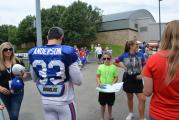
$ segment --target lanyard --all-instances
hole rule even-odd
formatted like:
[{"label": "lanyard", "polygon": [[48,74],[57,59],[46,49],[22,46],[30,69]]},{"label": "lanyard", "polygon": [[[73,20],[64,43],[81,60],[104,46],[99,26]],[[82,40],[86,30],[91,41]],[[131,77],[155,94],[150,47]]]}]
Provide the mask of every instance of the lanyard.
[{"label": "lanyard", "polygon": [[[129,53],[130,65],[132,72],[134,72],[134,68],[138,68],[140,71],[140,63],[138,62],[140,62],[136,54],[133,56],[130,54]],[[137,66],[136,64],[137,62]]]},{"label": "lanyard", "polygon": [[12,67],[11,66],[5,70],[9,73],[11,79],[12,75]]}]

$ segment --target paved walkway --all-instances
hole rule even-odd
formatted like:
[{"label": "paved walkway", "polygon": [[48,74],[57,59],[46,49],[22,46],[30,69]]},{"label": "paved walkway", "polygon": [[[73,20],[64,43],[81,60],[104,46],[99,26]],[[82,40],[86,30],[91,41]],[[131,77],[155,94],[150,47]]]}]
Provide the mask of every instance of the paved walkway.
[{"label": "paved walkway", "polygon": [[[98,93],[95,88],[96,88],[95,75],[96,77],[96,70],[98,65],[96,63],[92,63],[87,65],[82,69],[83,75],[84,73],[84,78],[82,86],[78,87],[75,87],[76,97],[77,104],[76,104],[78,112],[78,120],[99,120],[100,112],[100,107],[97,101],[98,97]],[[26,81],[25,84],[25,95],[20,113],[20,117],[19,120],[43,120],[43,113],[39,94],[33,81]],[[116,120],[124,120],[128,113],[126,98],[125,93],[122,91],[116,94],[116,99],[115,104],[113,108],[113,115],[115,119]],[[134,97],[134,109],[135,119],[133,120],[138,120],[137,103],[136,97]],[[148,104],[149,100],[148,98],[146,105],[146,116],[148,116]],[[122,72],[123,74],[122,70],[120,70],[119,75],[119,81],[121,80]],[[8,120],[7,113],[5,110],[4,112],[6,120]]]}]

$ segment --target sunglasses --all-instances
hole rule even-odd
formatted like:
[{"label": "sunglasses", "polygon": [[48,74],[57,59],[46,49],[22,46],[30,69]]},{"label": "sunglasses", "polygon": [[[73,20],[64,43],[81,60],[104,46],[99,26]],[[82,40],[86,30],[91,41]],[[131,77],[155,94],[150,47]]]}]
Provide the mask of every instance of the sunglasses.
[{"label": "sunglasses", "polygon": [[111,58],[103,58],[103,60],[111,60]]},{"label": "sunglasses", "polygon": [[3,49],[4,52],[11,51],[13,51],[13,48],[7,48]]}]

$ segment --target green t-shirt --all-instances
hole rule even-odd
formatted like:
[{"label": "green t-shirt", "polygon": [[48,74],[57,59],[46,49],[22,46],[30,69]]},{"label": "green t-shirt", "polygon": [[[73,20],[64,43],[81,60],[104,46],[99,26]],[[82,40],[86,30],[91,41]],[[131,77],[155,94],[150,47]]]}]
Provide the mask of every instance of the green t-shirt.
[{"label": "green t-shirt", "polygon": [[117,77],[118,75],[118,70],[116,66],[112,64],[108,66],[109,65],[102,64],[101,66],[100,64],[97,70],[97,74],[100,75],[100,82],[103,84],[112,84],[112,83],[114,79],[114,77]]}]

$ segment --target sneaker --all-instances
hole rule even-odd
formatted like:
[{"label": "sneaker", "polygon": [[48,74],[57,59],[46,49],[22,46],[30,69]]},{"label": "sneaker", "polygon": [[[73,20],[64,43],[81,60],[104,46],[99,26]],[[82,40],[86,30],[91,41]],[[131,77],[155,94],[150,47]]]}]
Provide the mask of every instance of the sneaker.
[{"label": "sneaker", "polygon": [[129,113],[127,117],[126,116],[126,120],[132,120],[134,116],[133,117],[133,113]]}]

